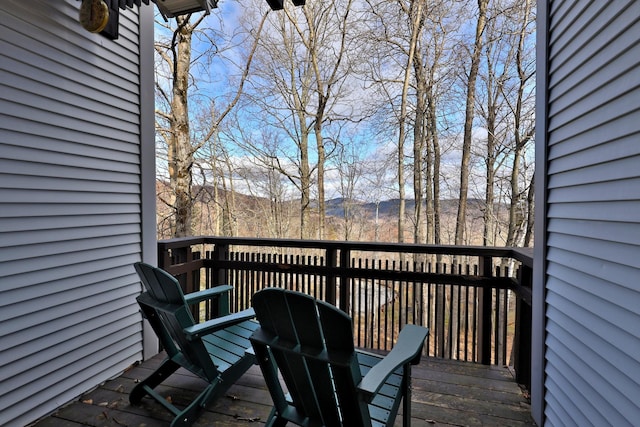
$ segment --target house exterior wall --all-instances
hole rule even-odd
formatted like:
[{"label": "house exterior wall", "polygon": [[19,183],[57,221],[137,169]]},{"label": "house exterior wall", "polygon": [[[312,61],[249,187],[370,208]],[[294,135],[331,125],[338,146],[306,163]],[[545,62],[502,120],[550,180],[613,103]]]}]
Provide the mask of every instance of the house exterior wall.
[{"label": "house exterior wall", "polygon": [[533,410],[536,421],[548,425],[636,425],[640,417],[640,239],[640,38],[640,1],[620,0],[608,2],[538,1],[539,30],[544,32],[538,41],[541,54],[538,58],[537,162],[536,265],[534,304],[538,311],[534,320],[539,328],[534,334],[534,360]]},{"label": "house exterior wall", "polygon": [[[24,425],[49,413],[87,390],[116,375],[143,356],[143,325],[135,299],[141,288],[131,263],[142,259],[155,263],[155,230],[154,189],[152,33],[153,12],[150,6],[123,11],[120,16],[120,37],[116,42],[84,31],[78,22],[77,0],[1,0],[0,5],[0,425]],[[140,33],[140,24],[148,32]]]}]

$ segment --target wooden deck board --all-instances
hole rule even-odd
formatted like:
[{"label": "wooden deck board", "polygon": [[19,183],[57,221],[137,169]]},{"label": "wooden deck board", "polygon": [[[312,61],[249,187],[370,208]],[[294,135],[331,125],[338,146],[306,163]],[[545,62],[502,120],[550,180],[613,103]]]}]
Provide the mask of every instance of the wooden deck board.
[{"label": "wooden deck board", "polygon": [[[511,372],[507,368],[428,358],[423,358],[421,364],[413,367],[412,426],[535,426],[530,414],[530,407],[525,395],[514,381]],[[140,406],[129,405],[128,394],[137,380],[145,377],[162,359],[162,355],[158,355],[66,405],[50,416],[39,421],[32,427],[80,427],[84,426],[109,427],[135,426],[154,427],[167,426],[171,418],[168,412],[158,404],[146,398]],[[210,405],[193,426],[259,426],[263,424],[271,408],[271,401],[258,367],[254,366],[230,388],[227,394]],[[172,376],[159,388],[160,392],[177,404],[188,401],[204,387],[204,382],[187,371],[182,370]],[[399,415],[395,425],[400,426],[402,420]]]}]

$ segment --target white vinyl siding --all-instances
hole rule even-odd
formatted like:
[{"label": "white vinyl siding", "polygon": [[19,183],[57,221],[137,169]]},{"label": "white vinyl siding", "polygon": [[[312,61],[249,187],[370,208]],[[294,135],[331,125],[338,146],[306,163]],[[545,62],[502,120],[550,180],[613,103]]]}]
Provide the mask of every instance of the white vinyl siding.
[{"label": "white vinyl siding", "polygon": [[138,7],[120,12],[120,38],[114,41],[84,31],[78,21],[78,0],[1,0],[0,5],[0,425],[24,425],[52,411],[87,390],[116,375],[142,357],[142,322],[135,299],[141,289],[131,263],[142,259],[141,157],[140,54]]},{"label": "white vinyl siding", "polygon": [[640,37],[640,2],[627,0],[608,2],[552,1],[549,6],[547,115],[546,176],[547,187],[545,243],[546,262],[545,417],[546,425],[632,425],[640,420],[640,245]]}]

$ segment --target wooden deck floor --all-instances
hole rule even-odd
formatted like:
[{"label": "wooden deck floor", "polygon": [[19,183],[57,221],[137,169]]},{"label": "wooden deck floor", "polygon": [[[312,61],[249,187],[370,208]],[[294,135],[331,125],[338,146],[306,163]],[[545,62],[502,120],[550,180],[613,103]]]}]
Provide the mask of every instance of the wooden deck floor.
[{"label": "wooden deck floor", "polygon": [[[510,371],[506,368],[482,366],[469,363],[423,358],[423,362],[413,368],[412,426],[535,426],[530,414],[530,407],[526,397],[514,381]],[[158,355],[67,405],[48,417],[37,422],[34,427],[125,426],[153,427],[167,426],[170,419],[168,412],[158,404],[146,398],[141,406],[131,406],[128,401],[128,394],[136,380],[146,377],[162,359],[162,355]],[[254,366],[235,384],[231,387],[226,396],[211,404],[194,425],[199,426],[262,426],[271,408],[271,401],[258,367]],[[193,397],[204,382],[186,371],[178,371],[160,391],[178,405],[185,397]],[[400,415],[395,425],[401,425]]]}]

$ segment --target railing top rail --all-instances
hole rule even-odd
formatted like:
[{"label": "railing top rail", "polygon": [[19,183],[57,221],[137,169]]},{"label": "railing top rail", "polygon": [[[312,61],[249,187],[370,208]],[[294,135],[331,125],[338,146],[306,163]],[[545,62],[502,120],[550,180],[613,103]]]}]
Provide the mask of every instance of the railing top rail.
[{"label": "railing top rail", "polygon": [[187,237],[167,239],[158,241],[158,249],[163,250],[183,247],[187,245],[192,245],[201,244],[205,243],[205,236],[199,236],[197,237]]},{"label": "railing top rail", "polygon": [[158,242],[159,249],[163,250],[182,247],[186,245],[209,244],[215,244],[245,246],[267,246],[301,248],[324,249],[355,250],[373,252],[388,252],[419,253],[468,256],[483,256],[513,258],[529,267],[533,267],[533,248],[471,246],[441,245],[404,243],[359,242],[353,241],[310,240],[294,239],[259,238],[205,236],[198,236],[163,240]]}]

